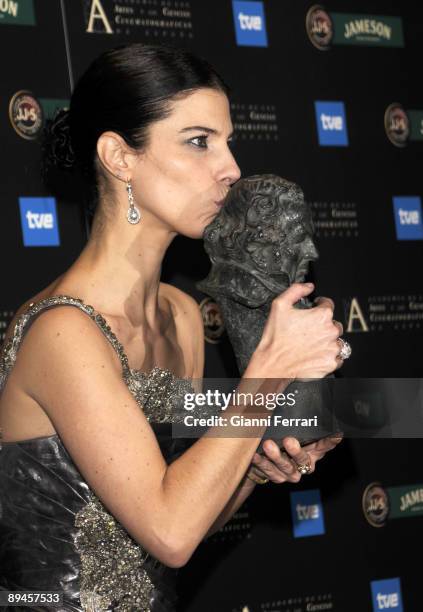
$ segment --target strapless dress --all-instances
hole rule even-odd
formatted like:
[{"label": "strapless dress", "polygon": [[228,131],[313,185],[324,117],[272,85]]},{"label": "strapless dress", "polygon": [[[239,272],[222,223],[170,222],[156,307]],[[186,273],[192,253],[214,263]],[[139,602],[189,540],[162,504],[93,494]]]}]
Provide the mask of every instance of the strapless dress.
[{"label": "strapless dress", "polygon": [[[15,591],[56,591],[63,594],[63,605],[54,608],[35,604],[30,608],[10,606],[10,611],[53,610],[72,612],[174,612],[177,599],[176,584],[177,569],[167,567],[149,554],[132,538],[95,495],[78,470],[58,434],[16,442],[0,442],[0,590]],[[116,350],[122,365],[122,377],[153,428],[166,462],[171,463],[195,441],[172,437],[172,410],[184,393],[193,391],[190,379],[178,379],[168,370],[157,367],[146,373],[131,369],[122,346],[103,317],[79,299],[68,296],[55,296],[32,304],[18,319],[12,336],[3,348],[0,358],[0,393],[4,387],[25,334],[31,323],[41,311],[60,305],[69,305],[79,308],[92,318]]]}]

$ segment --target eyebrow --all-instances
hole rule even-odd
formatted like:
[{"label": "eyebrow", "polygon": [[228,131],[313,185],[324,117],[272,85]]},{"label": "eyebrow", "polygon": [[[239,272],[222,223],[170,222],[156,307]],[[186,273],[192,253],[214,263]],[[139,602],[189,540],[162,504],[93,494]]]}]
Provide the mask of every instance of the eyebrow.
[{"label": "eyebrow", "polygon": [[[220,133],[215,129],[204,126],[190,126],[184,128],[180,130],[180,133],[184,133],[190,131],[196,130],[199,131],[204,131],[210,134],[214,134],[218,135]],[[228,138],[232,137],[234,135],[234,131],[233,131],[229,134]]]}]

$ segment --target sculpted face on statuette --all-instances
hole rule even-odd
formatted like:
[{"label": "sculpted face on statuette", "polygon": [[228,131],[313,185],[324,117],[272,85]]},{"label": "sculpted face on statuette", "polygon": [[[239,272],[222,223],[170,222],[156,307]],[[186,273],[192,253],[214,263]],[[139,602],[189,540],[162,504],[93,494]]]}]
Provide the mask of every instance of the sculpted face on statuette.
[{"label": "sculpted face on statuette", "polygon": [[[216,299],[221,308],[227,330],[237,358],[239,368],[242,373],[259,341],[273,299],[285,290],[294,282],[303,282],[310,262],[319,258],[313,239],[313,223],[310,209],[304,200],[303,192],[299,186],[276,175],[267,174],[248,177],[240,180],[231,189],[220,212],[204,230],[204,246],[212,265],[208,276],[197,284],[197,288]],[[305,307],[310,305],[304,302],[298,306]]]},{"label": "sculpted face on statuette", "polygon": [[[198,289],[214,298],[220,307],[227,332],[235,354],[239,371],[242,376],[261,337],[269,312],[272,300],[284,291],[294,282],[303,282],[310,262],[318,259],[318,253],[313,241],[314,228],[310,209],[306,203],[301,188],[297,185],[276,175],[266,174],[251,176],[240,180],[231,188],[220,212],[204,230],[204,246],[211,262],[211,268],[207,277],[196,284]],[[316,415],[329,416],[325,407],[326,402],[319,382],[294,383],[298,387],[296,407],[292,409],[291,416],[304,418]],[[288,435],[295,435],[303,442],[316,438],[317,430],[305,433],[301,430],[291,431]],[[331,427],[326,418],[321,418],[325,423],[321,431],[322,435],[327,434]],[[295,306],[308,309],[312,304],[304,298]]]}]

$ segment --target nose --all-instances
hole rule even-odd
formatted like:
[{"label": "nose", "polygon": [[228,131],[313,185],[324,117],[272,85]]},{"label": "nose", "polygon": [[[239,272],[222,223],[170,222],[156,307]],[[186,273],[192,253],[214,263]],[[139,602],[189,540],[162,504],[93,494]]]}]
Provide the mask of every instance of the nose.
[{"label": "nose", "polygon": [[306,249],[307,256],[311,259],[309,260],[314,260],[318,258],[318,252],[311,237],[306,238]]},{"label": "nose", "polygon": [[241,176],[241,171],[237,163],[231,150],[230,150],[228,146],[225,155],[222,155],[221,162],[217,176],[218,182],[222,182],[229,187],[237,181],[238,181]]}]

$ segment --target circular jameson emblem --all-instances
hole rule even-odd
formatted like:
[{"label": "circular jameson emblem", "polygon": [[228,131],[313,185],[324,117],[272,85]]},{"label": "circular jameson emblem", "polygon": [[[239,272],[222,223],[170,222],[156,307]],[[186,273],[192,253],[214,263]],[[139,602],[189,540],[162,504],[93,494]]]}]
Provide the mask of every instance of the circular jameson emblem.
[{"label": "circular jameson emblem", "polygon": [[42,107],[34,96],[29,91],[19,91],[11,98],[9,105],[9,118],[12,125],[16,132],[22,137],[29,140],[36,139],[40,133],[43,125],[43,114]]},{"label": "circular jameson emblem", "polygon": [[388,495],[383,487],[380,483],[371,483],[364,491],[362,503],[365,516],[370,524],[375,527],[381,527],[385,525],[388,517],[390,508]]},{"label": "circular jameson emblem", "polygon": [[406,112],[401,104],[395,103],[392,104],[386,109],[384,119],[385,131],[390,141],[395,145],[399,147],[403,147],[407,144],[410,132],[410,123]]},{"label": "circular jameson emblem", "polygon": [[320,50],[329,50],[333,36],[333,23],[330,16],[321,5],[314,5],[308,10],[306,17],[306,29],[310,40],[314,46]]},{"label": "circular jameson emblem", "polygon": [[199,306],[202,314],[206,341],[216,345],[220,341],[225,329],[220,309],[216,302],[209,296],[202,300]]}]

